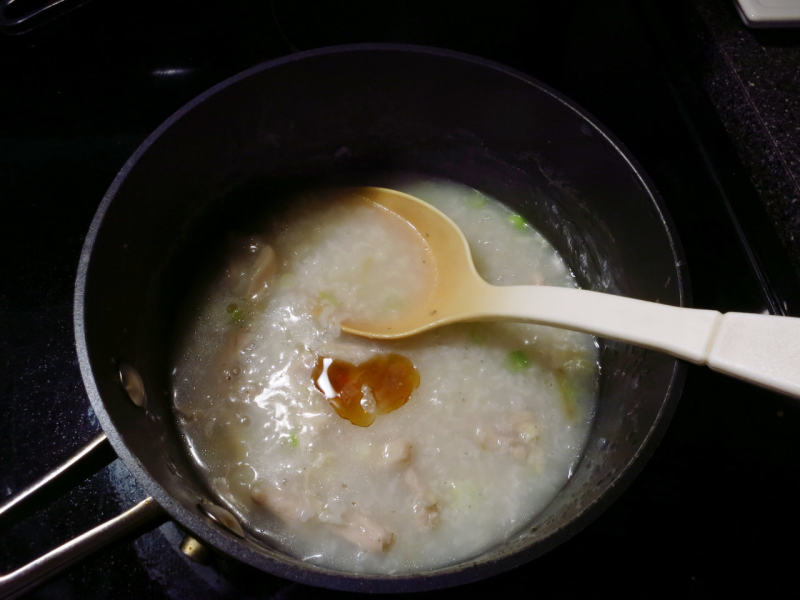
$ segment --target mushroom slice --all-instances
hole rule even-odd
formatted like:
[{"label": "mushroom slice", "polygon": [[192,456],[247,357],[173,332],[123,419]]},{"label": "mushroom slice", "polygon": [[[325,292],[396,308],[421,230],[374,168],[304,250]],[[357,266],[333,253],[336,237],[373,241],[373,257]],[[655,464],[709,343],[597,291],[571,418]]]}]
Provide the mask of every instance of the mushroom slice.
[{"label": "mushroom slice", "polygon": [[246,289],[246,297],[251,298],[259,293],[266,287],[268,279],[277,271],[277,256],[272,246],[265,244],[257,250],[250,271],[250,278],[248,287]]},{"label": "mushroom slice", "polygon": [[235,251],[231,253],[232,257],[227,270],[227,275],[231,292],[238,297],[252,299],[265,289],[269,278],[277,271],[278,266],[277,255],[272,247],[259,237],[255,236],[242,240],[234,241]]}]

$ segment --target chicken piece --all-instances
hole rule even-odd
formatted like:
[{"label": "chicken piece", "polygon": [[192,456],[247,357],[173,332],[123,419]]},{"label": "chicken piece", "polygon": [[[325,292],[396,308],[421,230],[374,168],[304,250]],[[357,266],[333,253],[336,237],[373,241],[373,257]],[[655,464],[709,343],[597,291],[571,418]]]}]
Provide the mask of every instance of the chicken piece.
[{"label": "chicken piece", "polygon": [[488,428],[479,428],[476,432],[477,443],[482,448],[488,450],[494,450],[509,454],[517,460],[526,460],[539,436],[539,429],[533,415],[530,411],[523,411],[509,415],[504,421]]},{"label": "chicken piece", "polygon": [[514,434],[518,436],[520,440],[527,443],[535,441],[539,438],[540,432],[539,427],[536,422],[534,415],[531,411],[520,411],[511,415],[509,419],[509,424]]},{"label": "chicken piece", "polygon": [[400,438],[386,443],[383,448],[382,454],[383,464],[388,467],[395,467],[401,465],[408,464],[411,460],[413,447],[410,441],[406,439]]},{"label": "chicken piece", "polygon": [[261,483],[252,486],[251,497],[257,503],[266,508],[281,520],[288,523],[305,522],[316,517],[338,535],[367,551],[378,552],[386,551],[392,544],[395,538],[395,534],[363,514],[354,510],[346,510],[334,520],[323,519],[321,503],[312,497],[302,494],[297,494],[272,486]]},{"label": "chicken piece", "polygon": [[395,534],[360,512],[349,510],[342,515],[342,524],[330,525],[336,533],[365,550],[373,552],[384,552],[388,550],[395,540]]},{"label": "chicken piece", "polygon": [[410,489],[413,497],[412,511],[416,516],[419,523],[423,528],[428,529],[435,527],[439,523],[440,512],[438,502],[436,498],[422,482],[417,473],[413,468],[408,468],[404,475],[404,480]]},{"label": "chicken piece", "polygon": [[258,483],[251,487],[251,498],[257,503],[267,509],[284,522],[306,522],[317,515],[320,509],[319,504],[315,499],[306,495],[298,494],[273,486],[269,486],[263,483]]}]

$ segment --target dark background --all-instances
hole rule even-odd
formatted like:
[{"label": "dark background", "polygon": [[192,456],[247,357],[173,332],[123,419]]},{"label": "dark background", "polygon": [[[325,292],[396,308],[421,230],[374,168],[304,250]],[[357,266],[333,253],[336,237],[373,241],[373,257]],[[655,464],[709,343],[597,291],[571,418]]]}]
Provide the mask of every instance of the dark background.
[{"label": "dark background", "polygon": [[[31,3],[3,1],[5,21],[0,32],[0,383],[0,502],[51,468],[89,440],[99,428],[83,390],[73,345],[71,296],[81,245],[96,207],[117,171],[146,135],[182,104],[218,81],[260,61],[309,48],[355,41],[413,42],[456,49],[500,61],[532,75],[575,99],[623,141],[654,181],[676,223],[686,254],[696,307],[800,315],[800,36],[797,31],[750,31],[743,26],[730,2],[583,1],[508,3],[341,3],[230,1],[207,6],[194,2],[109,1],[67,2],[53,14],[14,25]],[[768,594],[796,591],[796,543],[800,529],[797,507],[800,411],[796,402],[691,366],[680,406],[660,448],[628,491],[596,523],[548,555],[509,574],[439,594],[453,598],[465,593],[640,596],[661,594],[712,597],[748,588]],[[30,595],[36,598],[123,597],[173,598],[308,597],[322,592],[265,576],[231,576],[224,565],[197,569],[174,550],[182,534],[170,524],[131,543],[106,550]],[[116,512],[143,494],[117,461],[45,510],[0,533],[0,570],[5,572]]]}]

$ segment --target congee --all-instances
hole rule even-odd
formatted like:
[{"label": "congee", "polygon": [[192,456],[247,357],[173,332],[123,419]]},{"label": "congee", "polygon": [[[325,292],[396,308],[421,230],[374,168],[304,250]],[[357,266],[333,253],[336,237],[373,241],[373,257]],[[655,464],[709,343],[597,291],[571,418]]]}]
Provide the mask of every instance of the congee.
[{"label": "congee", "polygon": [[[173,408],[188,450],[217,499],[231,509],[251,531],[303,560],[347,571],[375,573],[405,573],[464,560],[502,542],[532,520],[564,485],[581,455],[593,415],[597,375],[597,346],[592,336],[546,327],[512,323],[468,323],[448,326],[399,341],[379,342],[341,334],[339,325],[351,315],[390,318],[429,291],[433,266],[416,232],[406,223],[370,203],[342,197],[338,190],[318,188],[293,195],[285,212],[271,215],[233,243],[223,263],[190,305],[188,324],[179,331],[172,371]],[[479,191],[449,181],[407,178],[382,182],[432,203],[457,222],[468,239],[478,271],[489,283],[576,286],[570,270],[551,245],[519,215]]]}]

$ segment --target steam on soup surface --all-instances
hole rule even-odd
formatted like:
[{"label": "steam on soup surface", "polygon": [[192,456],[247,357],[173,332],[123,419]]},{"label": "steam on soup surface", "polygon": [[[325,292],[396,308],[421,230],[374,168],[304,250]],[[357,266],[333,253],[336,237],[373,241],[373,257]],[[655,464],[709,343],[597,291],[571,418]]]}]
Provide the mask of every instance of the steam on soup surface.
[{"label": "steam on soup surface", "polygon": [[[319,188],[292,199],[290,211],[265,223],[257,237],[242,239],[192,308],[193,321],[181,333],[172,378],[175,413],[190,451],[213,492],[251,528],[303,560],[355,572],[400,573],[443,565],[473,556],[499,543],[528,523],[564,485],[583,448],[593,413],[596,378],[596,344],[591,336],[552,328],[512,323],[456,324],[400,341],[378,342],[340,334],[339,325],[349,314],[390,318],[429,290],[432,265],[412,228],[375,206],[335,199],[336,192]],[[458,223],[469,241],[479,273],[496,285],[527,284],[576,285],[565,263],[543,237],[499,202],[461,184],[427,179],[387,182],[435,205]]]}]

